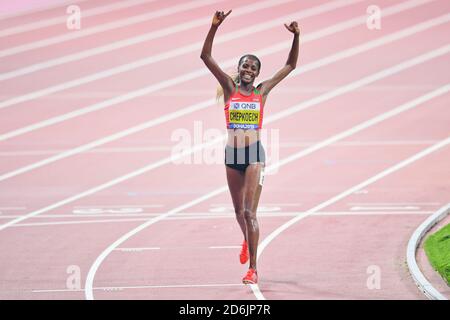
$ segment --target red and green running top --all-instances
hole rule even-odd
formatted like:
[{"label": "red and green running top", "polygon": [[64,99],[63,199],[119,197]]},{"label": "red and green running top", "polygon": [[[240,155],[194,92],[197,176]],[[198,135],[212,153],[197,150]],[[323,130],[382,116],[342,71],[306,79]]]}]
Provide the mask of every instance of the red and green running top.
[{"label": "red and green running top", "polygon": [[243,95],[239,90],[239,87],[236,83],[236,88],[234,93],[231,96],[224,108],[226,120],[227,129],[251,129],[258,130],[262,128],[263,118],[263,110],[264,108],[262,100],[262,96],[259,91],[255,88],[250,96]]}]

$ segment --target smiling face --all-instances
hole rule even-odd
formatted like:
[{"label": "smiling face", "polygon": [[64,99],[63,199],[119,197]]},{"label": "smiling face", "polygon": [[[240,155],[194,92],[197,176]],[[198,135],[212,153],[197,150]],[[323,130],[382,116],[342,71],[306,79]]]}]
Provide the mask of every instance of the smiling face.
[{"label": "smiling face", "polygon": [[246,56],[242,58],[238,67],[238,71],[240,79],[240,82],[243,83],[247,84],[252,83],[259,74],[260,68],[260,64],[258,60],[248,56]]}]

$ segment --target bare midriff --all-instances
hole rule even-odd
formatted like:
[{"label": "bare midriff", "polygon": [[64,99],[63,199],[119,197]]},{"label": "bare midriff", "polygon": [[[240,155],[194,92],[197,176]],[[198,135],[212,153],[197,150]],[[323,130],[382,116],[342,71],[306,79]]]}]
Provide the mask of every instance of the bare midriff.
[{"label": "bare midriff", "polygon": [[252,129],[251,130],[237,129],[227,129],[228,134],[227,145],[231,147],[237,148],[241,148],[246,147],[252,144],[257,142],[260,138],[260,130],[256,130]]}]

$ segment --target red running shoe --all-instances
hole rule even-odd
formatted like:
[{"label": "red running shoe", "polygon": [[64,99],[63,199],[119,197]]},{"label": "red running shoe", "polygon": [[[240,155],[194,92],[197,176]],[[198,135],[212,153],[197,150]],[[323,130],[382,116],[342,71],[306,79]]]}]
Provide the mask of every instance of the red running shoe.
[{"label": "red running shoe", "polygon": [[241,264],[245,264],[248,260],[249,258],[249,254],[247,242],[244,239],[244,242],[243,242],[240,254],[240,262]]},{"label": "red running shoe", "polygon": [[248,272],[242,280],[244,284],[257,284],[258,280],[257,272],[255,269],[249,268]]}]

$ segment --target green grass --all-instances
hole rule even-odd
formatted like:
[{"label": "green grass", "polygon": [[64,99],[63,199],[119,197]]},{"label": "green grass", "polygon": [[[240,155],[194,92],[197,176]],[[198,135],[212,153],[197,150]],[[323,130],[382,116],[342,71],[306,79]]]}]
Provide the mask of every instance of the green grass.
[{"label": "green grass", "polygon": [[450,223],[449,223],[437,232],[427,237],[424,247],[427,256],[430,262],[433,267],[443,278],[447,283],[450,287]]}]

